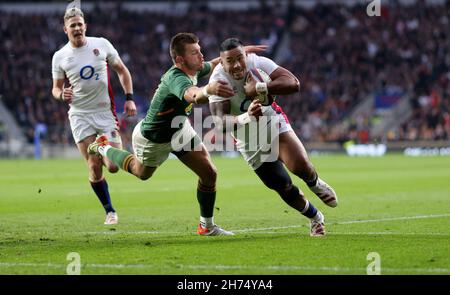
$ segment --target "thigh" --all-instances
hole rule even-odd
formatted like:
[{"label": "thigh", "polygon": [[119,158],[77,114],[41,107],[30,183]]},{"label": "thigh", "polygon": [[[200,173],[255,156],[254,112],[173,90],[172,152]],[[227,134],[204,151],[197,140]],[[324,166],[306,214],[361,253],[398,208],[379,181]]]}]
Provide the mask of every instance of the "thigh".
[{"label": "thigh", "polygon": [[97,113],[90,115],[90,121],[93,127],[95,128],[97,135],[103,135],[107,136],[108,140],[113,147],[121,148],[122,144],[120,135],[119,131],[118,120],[116,116],[112,112],[109,111],[105,112]]},{"label": "thigh", "polygon": [[141,121],[135,126],[132,137],[132,144],[135,156],[142,165],[148,167],[152,167],[154,168],[160,166],[168,157],[171,151],[171,147],[170,143],[155,143],[145,138],[140,131]]},{"label": "thigh", "polygon": [[243,157],[246,162],[255,170],[259,168],[263,163],[270,162],[274,162],[280,159],[280,138],[286,137],[282,134],[292,132],[292,129],[287,118],[284,113],[278,113],[271,109],[272,111],[269,115],[270,121],[263,121],[261,118],[256,125],[255,123],[256,128],[249,127],[248,129],[242,132],[243,133],[248,132],[247,136],[237,134],[237,143],[236,147]]},{"label": "thigh", "polygon": [[210,157],[209,153],[202,142],[194,151],[190,151],[179,157],[179,160],[189,168],[202,179],[209,178],[213,176],[215,182],[216,168],[213,163]]},{"label": "thigh", "polygon": [[95,141],[96,137],[95,133],[94,135],[91,135],[84,138],[78,142],[76,144],[78,148],[78,149],[84,158],[87,160],[92,157],[99,158],[98,156],[88,154],[87,149],[88,145]]},{"label": "thigh", "polygon": [[286,166],[290,171],[294,173],[302,170],[309,161],[305,148],[300,140],[293,131],[288,131],[280,134],[279,139],[279,158]]},{"label": "thigh", "polygon": [[79,142],[77,144],[78,149],[85,159],[86,160],[89,173],[89,180],[95,182],[100,181],[102,178],[102,168],[103,164],[102,160],[99,156],[95,155],[88,154],[87,149],[88,145],[96,140],[96,135],[92,135],[85,138]]},{"label": "thigh", "polygon": [[[87,159],[87,154],[82,150],[83,146],[87,141],[87,145],[92,142],[95,138],[97,132],[92,123],[90,119],[88,114],[81,114],[73,113],[69,115],[69,121],[71,128],[72,134],[75,142],[83,155]],[[91,141],[92,136],[94,139]],[[81,146],[77,145],[81,144]]]},{"label": "thigh", "polygon": [[150,167],[145,165],[141,162],[135,156],[134,159],[131,163],[131,173],[140,178],[143,180],[145,180],[151,177],[155,171],[156,171],[157,167]]}]

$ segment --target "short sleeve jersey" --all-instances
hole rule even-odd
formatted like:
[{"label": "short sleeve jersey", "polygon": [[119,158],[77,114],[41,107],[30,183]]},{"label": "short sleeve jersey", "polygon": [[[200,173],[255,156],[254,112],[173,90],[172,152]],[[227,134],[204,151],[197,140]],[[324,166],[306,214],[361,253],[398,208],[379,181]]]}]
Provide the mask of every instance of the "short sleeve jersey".
[{"label": "short sleeve jersey", "polygon": [[[209,74],[211,67],[210,63],[204,63],[203,69],[197,72],[195,76],[189,76],[177,67],[173,66],[162,76],[160,83],[154,95],[146,115],[141,125],[141,132],[144,137],[153,142],[160,143],[165,143],[170,141],[174,133],[181,129],[182,124],[190,113],[193,105],[184,99],[185,91],[192,86],[196,86],[198,79]],[[175,122],[182,122],[176,126],[172,126],[173,119],[179,116],[183,119]]]},{"label": "short sleeve jersey", "polygon": [[63,79],[67,78],[69,82],[73,87],[73,97],[69,112],[86,113],[93,113],[111,110],[114,105],[113,96],[110,86],[110,82],[108,70],[108,65],[111,66],[119,56],[118,52],[106,38],[86,37],[87,42],[84,46],[77,48],[71,47],[70,41],[53,55],[52,64],[52,75],[53,79]]}]

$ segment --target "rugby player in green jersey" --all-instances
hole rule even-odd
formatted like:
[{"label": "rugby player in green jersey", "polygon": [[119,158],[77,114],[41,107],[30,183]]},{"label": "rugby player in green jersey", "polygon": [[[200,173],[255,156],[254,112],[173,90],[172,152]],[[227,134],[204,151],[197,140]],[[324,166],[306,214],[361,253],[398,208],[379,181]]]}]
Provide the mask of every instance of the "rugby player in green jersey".
[{"label": "rugby player in green jersey", "polygon": [[[173,153],[183,163],[199,176],[197,196],[200,207],[200,222],[197,229],[197,234],[206,236],[227,235],[233,235],[231,231],[226,231],[215,224],[213,218],[213,212],[216,195],[216,183],[217,171],[210,158],[209,153],[187,118],[192,108],[192,104],[208,103],[208,97],[212,94],[223,97],[230,97],[234,95],[233,89],[226,82],[218,80],[203,87],[196,87],[199,78],[209,75],[220,61],[219,57],[208,62],[204,62],[198,37],[191,33],[178,33],[171,39],[170,48],[170,54],[174,64],[162,77],[159,85],[153,97],[145,118],[137,124],[133,131],[132,140],[134,154],[109,146],[107,136],[101,136],[87,148],[90,154],[100,154],[126,171],[143,180],[150,178],[158,167]],[[264,50],[267,46],[248,46],[244,49],[248,52],[256,52]]]}]

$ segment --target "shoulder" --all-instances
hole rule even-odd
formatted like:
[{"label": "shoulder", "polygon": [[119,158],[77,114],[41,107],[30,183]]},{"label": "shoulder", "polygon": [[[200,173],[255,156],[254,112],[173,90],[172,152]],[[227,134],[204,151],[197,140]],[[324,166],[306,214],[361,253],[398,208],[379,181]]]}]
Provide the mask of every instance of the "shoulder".
[{"label": "shoulder", "polygon": [[248,62],[252,63],[269,62],[274,63],[274,61],[272,59],[262,56],[257,55],[253,53],[252,53],[248,55],[247,60]]},{"label": "shoulder", "polygon": [[173,66],[167,70],[163,75],[163,77],[168,78],[174,77],[177,76],[184,75],[184,74],[181,70],[174,66]]},{"label": "shoulder", "polygon": [[271,60],[271,59],[261,55],[258,55],[254,53],[250,53],[247,55],[247,59],[252,61],[265,60]]},{"label": "shoulder", "polygon": [[109,42],[106,38],[102,37],[98,37],[86,36],[86,40],[92,42]]},{"label": "shoulder", "polygon": [[63,58],[68,52],[69,47],[68,43],[67,43],[58,50],[53,54],[53,60],[57,60]]},{"label": "shoulder", "polygon": [[178,68],[174,66],[173,66],[162,76],[161,81],[169,85],[180,81],[190,81],[189,77],[181,70]]},{"label": "shoulder", "polygon": [[272,59],[254,54],[249,54],[249,55],[247,59],[247,66],[249,69],[254,68],[259,68],[265,71],[266,73],[270,75],[274,70],[278,68],[278,64],[275,63]]},{"label": "shoulder", "polygon": [[218,64],[214,69],[209,80],[211,81],[222,80],[228,80],[228,77],[227,77],[222,65],[220,64]]},{"label": "shoulder", "polygon": [[112,45],[110,41],[107,39],[103,37],[86,37],[87,41],[95,46],[110,46]]},{"label": "shoulder", "polygon": [[247,62],[249,63],[253,63],[261,58],[261,56],[259,56],[254,53],[249,53],[247,56]]}]

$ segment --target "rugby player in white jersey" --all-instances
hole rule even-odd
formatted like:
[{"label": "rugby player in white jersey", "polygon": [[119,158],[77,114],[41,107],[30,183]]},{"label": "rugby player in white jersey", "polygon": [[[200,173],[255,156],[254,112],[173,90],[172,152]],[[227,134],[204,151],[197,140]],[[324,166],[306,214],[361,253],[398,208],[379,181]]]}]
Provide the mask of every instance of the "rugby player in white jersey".
[{"label": "rugby player in white jersey", "polygon": [[[283,111],[271,97],[271,95],[286,95],[300,91],[300,84],[297,78],[289,71],[267,58],[253,54],[245,54],[241,40],[234,38],[229,38],[220,45],[220,53],[221,63],[214,70],[210,78],[209,83],[219,80],[226,81],[233,87],[235,95],[227,98],[214,95],[209,96],[211,114],[215,117],[216,128],[221,132],[232,131],[232,135],[235,139],[237,148],[244,158],[267,187],[276,191],[286,203],[311,220],[310,236],[325,236],[324,215],[306,199],[304,194],[298,187],[294,185],[286,169],[302,179],[315,194],[327,205],[331,207],[337,207],[337,196],[333,189],[319,177],[313,165],[310,161],[303,145],[292,129],[286,116]],[[248,76],[251,69],[259,69],[270,75],[270,82],[262,82]],[[268,95],[270,100],[263,105],[259,99],[254,99],[259,95]],[[249,125],[259,121],[260,126],[253,129]]]},{"label": "rugby player in white jersey", "polygon": [[109,68],[113,69],[118,75],[121,85],[126,95],[126,100],[124,109],[127,116],[136,116],[136,107],[132,97],[133,93],[132,79],[129,71],[122,61],[117,51],[109,41],[103,38],[91,37],[86,37],[86,25],[83,12],[77,6],[67,10],[64,16],[64,31],[67,35],[69,42],[53,55],[52,64],[52,71],[53,83],[52,94],[54,98],[68,104],[70,108],[68,113],[73,137],[82,156],[86,159],[89,172],[89,179],[92,188],[106,211],[106,217],[105,224],[118,224],[118,217],[112,205],[107,182],[102,173],[102,168],[104,164],[111,173],[118,172],[118,167],[107,159],[87,154],[87,146],[94,141],[98,135],[106,135],[115,147],[122,148],[121,138],[119,133],[118,120],[116,115],[115,104],[109,77]]}]

